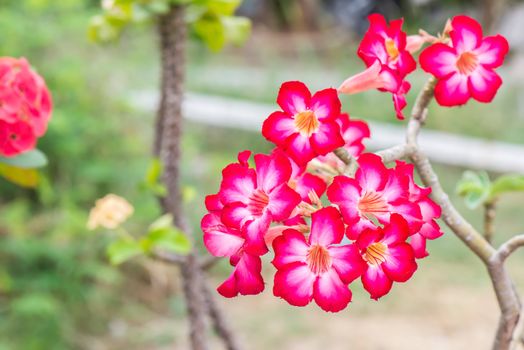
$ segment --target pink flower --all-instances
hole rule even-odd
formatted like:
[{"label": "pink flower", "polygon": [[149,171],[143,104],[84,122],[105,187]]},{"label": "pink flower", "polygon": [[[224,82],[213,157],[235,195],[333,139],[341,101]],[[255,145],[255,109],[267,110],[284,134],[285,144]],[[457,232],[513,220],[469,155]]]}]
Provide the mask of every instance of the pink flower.
[{"label": "pink flower", "polygon": [[237,228],[245,234],[246,244],[245,250],[252,254],[261,255],[268,251],[264,241],[264,237],[272,221],[282,221],[288,219],[292,211],[301,201],[300,195],[290,188],[287,184],[291,174],[291,167],[287,158],[281,154],[276,153],[271,155],[258,154],[254,156],[255,169],[249,167],[247,161],[250,152],[240,152],[239,157],[239,163],[230,164],[222,171],[223,179],[221,183],[219,194],[220,200],[224,207],[221,212],[221,220],[226,226]]},{"label": "pink flower", "polygon": [[258,256],[247,253],[244,249],[246,241],[244,236],[240,230],[224,225],[220,218],[220,212],[223,208],[218,195],[211,195],[206,197],[206,207],[211,212],[203,217],[201,224],[204,235],[204,243],[208,251],[213,255],[219,257],[230,257],[230,262],[234,269],[230,276],[217,289],[220,294],[226,297],[233,297],[239,294],[244,295],[258,294],[264,290],[264,283],[261,274],[261,260]]},{"label": "pink flower", "polygon": [[406,33],[402,31],[403,19],[398,19],[390,21],[389,26],[383,16],[379,14],[373,14],[368,17],[370,25],[360,44],[357,52],[360,58],[365,62],[367,67],[369,67],[378,60],[382,66],[388,67],[400,77],[404,77],[416,69],[416,63],[409,51],[406,50]]},{"label": "pink flower", "polygon": [[393,282],[406,282],[413,274],[417,268],[414,253],[412,248],[406,241],[409,234],[409,229],[405,220],[399,214],[392,214],[390,222],[383,228],[370,229],[366,230],[361,234],[356,243],[360,250],[364,259],[367,263],[367,268],[361,277],[364,288],[370,293],[371,298],[376,300],[388,293],[391,289]]},{"label": "pink flower", "polygon": [[17,120],[11,123],[9,123],[3,120],[0,120],[0,155],[7,157],[14,156],[34,148],[36,144],[36,137],[30,125],[22,121]]},{"label": "pink flower", "polygon": [[358,159],[359,168],[353,179],[346,176],[336,176],[327,191],[327,196],[331,202],[338,205],[348,228],[346,233],[350,239],[357,239],[365,229],[376,229],[375,219],[383,224],[388,223],[392,214],[397,213],[402,215],[409,225],[410,232],[415,234],[421,225],[421,214],[420,209],[416,204],[409,201],[408,179],[395,169],[389,169],[384,166],[380,157],[373,154],[363,154]]},{"label": "pink flower", "polygon": [[[345,142],[344,147],[351,156],[356,157],[361,155],[365,148],[363,140],[370,137],[370,130],[368,125],[365,121],[352,119],[351,119],[348,113],[342,113],[337,120],[341,130],[341,134]],[[327,164],[327,165],[342,172],[345,166],[345,165],[337,156],[330,152],[329,154],[315,158],[311,164],[314,169],[316,161]]]},{"label": "pink flower", "polygon": [[452,19],[450,36],[452,46],[441,43],[434,44],[425,49],[420,56],[420,63],[422,68],[436,77],[438,81],[435,87],[435,97],[438,103],[443,106],[450,106],[463,105],[471,98],[484,103],[491,102],[502,83],[501,79],[494,70],[502,65],[509,48],[507,40],[502,35],[483,37],[482,28],[478,22],[468,16],[457,16]]},{"label": "pink flower", "polygon": [[296,81],[283,83],[278,94],[277,102],[283,110],[271,114],[264,122],[262,132],[265,138],[274,143],[282,150],[286,152],[298,165],[304,165],[309,161],[319,155],[324,155],[345,144],[336,120],[340,114],[341,106],[336,89],[327,89],[316,92],[313,96],[303,83]]},{"label": "pink flower", "polygon": [[47,124],[51,116],[52,103],[50,94],[42,77],[32,70],[25,58],[18,59],[7,57],[0,57],[0,133],[2,137],[0,143],[0,155],[7,156],[13,156],[29,150],[35,147],[36,139],[44,134],[47,128]]},{"label": "pink flower", "polygon": [[444,234],[435,220],[441,216],[441,209],[429,196],[431,192],[431,188],[423,188],[416,184],[414,180],[414,166],[401,161],[397,161],[397,170],[404,175],[408,179],[409,191],[409,199],[412,203],[416,203],[420,208],[422,220],[422,225],[417,233],[413,234],[410,239],[410,243],[414,250],[415,256],[418,259],[423,258],[429,255],[426,249],[426,240],[432,240],[438,238]]},{"label": "pink flower", "polygon": [[363,72],[346,79],[338,89],[342,93],[352,94],[376,88],[382,91],[387,91],[392,93],[396,114],[398,119],[405,119],[402,110],[406,105],[405,96],[408,92],[410,88],[410,84],[403,79],[416,68],[416,63],[411,54],[406,47],[407,40],[406,33],[401,30],[403,22],[403,19],[392,20],[388,26],[384,17],[378,14],[373,14],[369,16],[370,26],[363,38],[358,49],[358,55],[365,63],[368,68]]},{"label": "pink flower", "polygon": [[339,245],[344,235],[344,226],[339,211],[332,207],[328,207],[315,212],[312,216],[311,232],[309,238],[305,239],[303,234],[295,230],[287,230],[273,241],[275,257],[272,263],[277,269],[273,288],[274,295],[282,298],[292,305],[297,306],[305,306],[313,300],[325,311],[337,312],[345,308],[351,300],[352,294],[347,285],[361,275],[365,268],[365,263],[362,259],[357,248],[354,244],[346,245]]}]

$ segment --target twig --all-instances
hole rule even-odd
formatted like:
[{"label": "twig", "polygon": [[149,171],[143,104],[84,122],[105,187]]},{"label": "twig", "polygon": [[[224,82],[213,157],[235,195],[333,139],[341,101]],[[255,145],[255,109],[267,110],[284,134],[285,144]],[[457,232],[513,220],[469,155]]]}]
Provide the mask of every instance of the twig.
[{"label": "twig", "polygon": [[186,256],[179,255],[174,253],[163,250],[158,250],[153,253],[153,258],[171,264],[177,265],[181,265],[185,263],[187,259],[186,260]]},{"label": "twig", "polygon": [[240,350],[241,348],[236,337],[229,324],[225,318],[210,289],[208,285],[204,282],[203,286],[204,294],[208,311],[213,322],[214,329],[223,341],[225,345],[227,350]]},{"label": "twig", "polygon": [[522,234],[513,237],[500,246],[497,252],[498,258],[502,261],[506,260],[511,254],[519,248],[524,246],[524,234]]},{"label": "twig", "polygon": [[357,164],[356,160],[345,148],[341,147],[333,151],[336,156],[343,162],[347,165],[346,166],[345,173],[350,176],[354,174],[356,170],[357,166]]},{"label": "twig", "polygon": [[494,201],[490,201],[484,204],[484,238],[490,243],[492,243],[495,228],[494,227],[494,223],[496,212],[496,202]]},{"label": "twig", "polygon": [[414,149],[413,145],[404,144],[398,145],[376,152],[376,154],[379,155],[384,163],[387,163],[407,157],[408,157],[413,153]]},{"label": "twig", "polygon": [[221,259],[217,257],[212,256],[208,256],[201,259],[200,264],[202,270],[206,271],[210,269],[214,266],[219,262],[221,261]]}]

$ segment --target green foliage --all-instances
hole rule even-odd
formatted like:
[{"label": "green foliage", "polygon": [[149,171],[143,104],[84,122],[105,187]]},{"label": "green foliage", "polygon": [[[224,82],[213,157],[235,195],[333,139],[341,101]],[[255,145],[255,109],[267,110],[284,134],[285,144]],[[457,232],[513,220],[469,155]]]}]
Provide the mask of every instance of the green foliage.
[{"label": "green foliage", "polygon": [[125,262],[139,256],[151,254],[157,249],[166,250],[185,255],[191,250],[191,245],[186,235],[181,231],[173,226],[173,220],[171,215],[165,214],[156,220],[150,225],[146,234],[138,239],[126,233],[122,234],[107,247],[107,256],[112,264],[117,265]]},{"label": "green foliage", "polygon": [[35,169],[47,165],[47,159],[41,151],[34,149],[36,150],[29,151],[14,157],[6,158],[8,157],[0,157],[0,176],[4,177],[7,180],[22,187],[35,188],[39,182],[39,173]]},{"label": "green foliage", "polygon": [[457,184],[456,190],[459,195],[463,196],[466,204],[470,209],[474,209],[481,205],[495,201],[499,196],[505,193],[512,192],[524,191],[524,176],[520,175],[510,174],[501,176],[492,182],[486,172],[481,172],[477,173],[472,171],[465,171],[461,179]]},{"label": "green foliage", "polygon": [[195,38],[199,39],[212,51],[219,51],[227,44],[241,45],[249,36],[251,29],[251,23],[248,18],[235,16],[234,13],[240,4],[242,0],[112,0],[103,5],[103,13],[92,17],[88,30],[88,37],[94,42],[109,42],[119,38],[124,29],[131,24],[151,21],[168,11],[171,4],[187,6],[187,15],[186,20]]},{"label": "green foliage", "polygon": [[167,191],[166,187],[160,181],[163,169],[162,164],[159,159],[153,158],[151,161],[146,173],[145,179],[140,183],[140,188],[149,192],[156,196],[164,197],[166,195]]}]

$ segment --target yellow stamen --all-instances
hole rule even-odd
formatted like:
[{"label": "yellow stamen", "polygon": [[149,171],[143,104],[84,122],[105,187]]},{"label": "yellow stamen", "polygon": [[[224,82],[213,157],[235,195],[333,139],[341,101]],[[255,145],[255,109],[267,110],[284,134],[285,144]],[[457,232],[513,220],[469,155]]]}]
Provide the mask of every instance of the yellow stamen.
[{"label": "yellow stamen", "polygon": [[468,75],[472,73],[476,68],[478,65],[478,59],[476,55],[470,52],[465,52],[461,54],[456,63],[457,68],[461,74]]},{"label": "yellow stamen", "polygon": [[301,133],[310,136],[317,131],[320,124],[318,120],[313,111],[308,110],[298,113],[294,116],[295,128]]},{"label": "yellow stamen", "polygon": [[385,261],[386,261],[387,247],[382,243],[379,242],[371,244],[366,250],[366,252],[364,255],[364,259],[369,263],[374,265],[378,265]]},{"label": "yellow stamen", "polygon": [[324,273],[330,268],[332,263],[332,259],[327,249],[322,246],[318,245],[312,245],[307,254],[306,260],[312,272],[316,274]]},{"label": "yellow stamen", "polygon": [[385,41],[385,44],[386,50],[390,59],[393,60],[397,59],[397,58],[399,55],[399,51],[395,43],[391,38],[387,38]]}]

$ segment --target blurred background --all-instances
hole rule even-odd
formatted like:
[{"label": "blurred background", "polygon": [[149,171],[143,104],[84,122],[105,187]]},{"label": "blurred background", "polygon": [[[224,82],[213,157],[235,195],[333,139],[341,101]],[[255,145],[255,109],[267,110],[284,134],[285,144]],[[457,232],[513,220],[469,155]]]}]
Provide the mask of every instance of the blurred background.
[{"label": "blurred background", "polygon": [[[23,190],[0,179],[0,350],[125,349],[187,349],[185,312],[176,269],[143,258],[114,268],[107,260],[104,249],[111,238],[102,232],[94,233],[86,230],[87,215],[95,200],[109,192],[124,196],[135,206],[135,214],[127,225],[131,232],[140,232],[161,213],[154,198],[140,188],[148,168],[159,73],[156,32],[153,25],[132,26],[116,44],[99,46],[88,42],[86,32],[90,17],[100,12],[98,0],[0,0],[1,56],[25,56],[45,78],[53,94],[55,107],[48,133],[38,144],[51,160],[37,191]],[[441,30],[447,18],[462,12],[473,16],[508,37],[512,50],[506,65],[499,71],[505,82],[493,103],[487,105],[471,102],[465,107],[449,109],[431,105],[427,128],[466,137],[512,144],[515,165],[524,163],[524,118],[524,1],[341,0],[246,0],[238,12],[253,20],[253,34],[245,45],[214,54],[198,43],[190,42],[186,85],[192,101],[185,114],[196,111],[202,102],[209,109],[240,101],[247,112],[273,105],[281,82],[288,80],[302,80],[314,90],[339,85],[343,79],[365,68],[355,53],[361,36],[367,27],[366,15],[378,11],[390,18],[405,17],[405,29],[414,35],[420,27],[433,34]],[[484,268],[456,237],[448,232],[441,239],[429,243],[430,257],[419,262],[419,270],[407,284],[395,284],[393,291],[379,302],[371,301],[358,282],[353,284],[354,301],[349,308],[335,315],[322,313],[315,305],[305,308],[293,308],[272,296],[270,277],[263,295],[219,300],[248,349],[420,349],[489,349],[499,312]],[[203,197],[218,190],[221,168],[235,160],[238,150],[269,151],[271,147],[256,130],[226,128],[195,121],[190,114],[185,128],[183,174],[189,196],[186,210],[197,233],[204,210]],[[395,119],[389,95],[374,91],[343,98],[343,109],[356,117],[380,123],[382,130],[390,125],[406,126]],[[507,195],[499,204],[496,243],[524,229],[523,194]],[[464,215],[481,228],[481,211],[467,210],[453,190],[464,169],[445,161],[436,166],[443,185]],[[524,288],[523,254],[515,254],[509,266],[519,285]],[[225,261],[210,271],[212,285],[217,285],[230,271]],[[427,77],[419,71],[410,78],[413,88],[408,98],[410,105]]]}]

